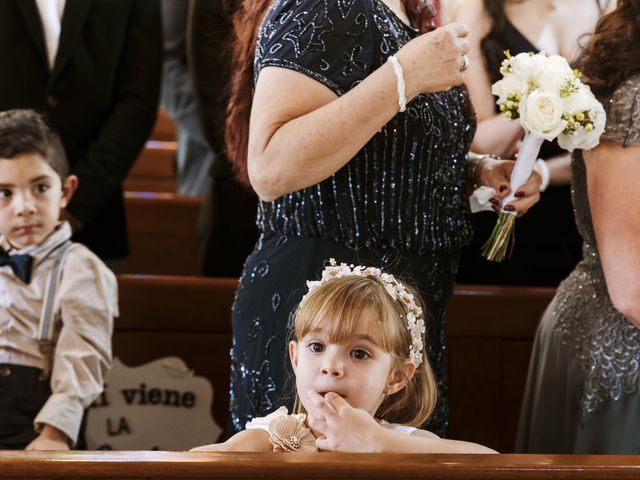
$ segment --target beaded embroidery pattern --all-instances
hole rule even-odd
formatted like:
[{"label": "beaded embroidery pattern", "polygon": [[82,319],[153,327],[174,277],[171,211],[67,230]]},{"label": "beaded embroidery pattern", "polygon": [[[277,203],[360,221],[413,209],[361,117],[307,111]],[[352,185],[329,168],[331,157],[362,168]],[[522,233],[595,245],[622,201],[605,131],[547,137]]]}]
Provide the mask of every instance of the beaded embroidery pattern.
[{"label": "beaded embroidery pattern", "polygon": [[[581,396],[579,404],[580,417],[583,422],[586,415],[596,412],[611,402],[638,391],[640,382],[640,330],[614,308],[609,297],[596,243],[589,204],[585,164],[579,152],[572,160],[573,194],[577,226],[583,239],[583,259],[574,271],[560,286],[552,313],[556,321],[555,331],[578,363],[583,376]],[[608,117],[605,131],[601,140],[610,140],[626,145],[640,145],[640,75],[634,75],[620,86],[611,98],[605,103]]]},{"label": "beaded embroidery pattern", "polygon": [[[258,204],[258,225],[263,232],[280,236],[276,248],[287,249],[287,238],[309,237],[334,240],[350,248],[372,247],[380,252],[380,267],[393,272],[410,251],[422,253],[415,274],[433,318],[427,318],[429,337],[429,360],[439,383],[439,399],[429,429],[440,435],[447,435],[447,391],[444,372],[446,299],[450,295],[457,266],[458,248],[471,234],[464,188],[466,155],[475,130],[475,121],[466,90],[455,88],[447,92],[419,96],[407,105],[407,111],[396,115],[344,168],[318,185],[286,195],[273,202]],[[261,28],[256,50],[255,80],[263,67],[273,66],[287,68],[300,72],[324,84],[338,95],[344,94],[380,66],[418,33],[404,24],[379,0],[275,0]],[[241,279],[234,311],[234,340],[232,351],[232,386],[230,394],[231,426],[237,431],[243,429],[245,422],[272,410],[286,390],[279,373],[287,338],[274,323],[285,323],[295,293],[276,284],[271,292],[265,285],[283,273],[274,269],[267,256],[261,254],[264,240],[260,237],[255,253],[261,260],[248,265]],[[259,308],[260,314],[248,314],[244,309]],[[314,269],[304,281],[317,273]]]},{"label": "beaded embroidery pattern", "polygon": [[[461,245],[471,234],[464,188],[466,155],[475,130],[475,120],[465,89],[454,88],[449,91],[417,96],[408,104],[406,112],[397,114],[346,166],[318,185],[288,194],[272,202],[259,202],[258,225],[264,231],[333,239],[353,247],[383,245],[420,251],[445,250]],[[262,68],[272,66],[287,68],[303,73],[325,85],[338,95],[342,95],[363,80],[419,33],[400,21],[381,0],[277,0],[265,19],[259,35],[254,71],[256,81]]]}]

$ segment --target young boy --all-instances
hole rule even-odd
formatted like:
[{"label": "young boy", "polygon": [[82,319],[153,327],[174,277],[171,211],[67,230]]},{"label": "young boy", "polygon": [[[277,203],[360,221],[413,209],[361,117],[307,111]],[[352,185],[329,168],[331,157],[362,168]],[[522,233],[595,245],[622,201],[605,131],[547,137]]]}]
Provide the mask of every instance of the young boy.
[{"label": "young boy", "polygon": [[30,110],[13,110],[0,113],[0,449],[62,450],[71,448],[77,442],[84,411],[102,391],[104,377],[111,364],[111,338],[114,316],[118,315],[116,278],[98,258],[83,245],[70,243],[71,229],[67,223],[59,221],[61,209],[65,208],[78,184],[77,178],[69,173],[69,166],[59,137],[49,129],[41,116]]}]

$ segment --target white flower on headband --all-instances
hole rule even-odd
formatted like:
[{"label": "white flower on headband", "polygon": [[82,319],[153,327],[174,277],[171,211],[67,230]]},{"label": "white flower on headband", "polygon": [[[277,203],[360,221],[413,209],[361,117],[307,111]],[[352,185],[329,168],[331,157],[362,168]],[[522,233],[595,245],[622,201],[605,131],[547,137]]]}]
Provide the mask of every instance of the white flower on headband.
[{"label": "white flower on headband", "polygon": [[329,262],[329,266],[325,267],[319,281],[307,281],[308,293],[302,298],[301,304],[315,290],[327,281],[348,276],[368,276],[378,278],[383,282],[386,291],[392,299],[401,301],[408,312],[406,317],[407,327],[410,332],[412,343],[409,354],[409,358],[417,367],[422,363],[423,337],[426,331],[422,309],[416,304],[414,296],[408,292],[403,284],[397,281],[392,274],[382,272],[379,268],[349,265],[345,263],[337,264],[335,259],[331,258]]}]

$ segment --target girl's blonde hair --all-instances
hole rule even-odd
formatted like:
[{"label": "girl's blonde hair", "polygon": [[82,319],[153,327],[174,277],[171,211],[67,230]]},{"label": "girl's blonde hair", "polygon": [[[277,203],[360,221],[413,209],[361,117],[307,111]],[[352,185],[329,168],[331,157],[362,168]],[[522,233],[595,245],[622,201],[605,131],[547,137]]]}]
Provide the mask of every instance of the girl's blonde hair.
[{"label": "girl's blonde hair", "polygon": [[[349,338],[363,314],[368,318],[371,337],[379,346],[393,357],[392,369],[405,376],[406,386],[398,392],[387,396],[375,413],[375,417],[389,422],[417,426],[424,424],[434,409],[437,397],[437,386],[424,346],[422,353],[423,362],[419,365],[411,378],[406,378],[404,363],[410,360],[410,350],[412,340],[407,321],[407,310],[402,301],[392,298],[386,290],[383,280],[377,277],[352,275],[328,280],[307,294],[294,313],[293,333],[297,341],[318,328],[326,330],[331,342],[341,342]],[[405,287],[413,295],[418,306],[424,307],[417,291],[405,283]],[[296,400],[298,412],[304,411],[300,401]]]}]

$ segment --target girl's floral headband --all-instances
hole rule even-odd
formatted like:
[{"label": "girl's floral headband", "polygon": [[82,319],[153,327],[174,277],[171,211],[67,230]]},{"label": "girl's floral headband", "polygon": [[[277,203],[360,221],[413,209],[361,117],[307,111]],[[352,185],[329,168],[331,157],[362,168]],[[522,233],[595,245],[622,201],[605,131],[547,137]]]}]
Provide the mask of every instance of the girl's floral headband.
[{"label": "girl's floral headband", "polygon": [[350,276],[368,276],[380,279],[384,285],[385,289],[392,299],[401,301],[407,310],[407,327],[411,334],[412,344],[410,348],[409,358],[417,367],[422,363],[423,337],[426,330],[422,310],[416,303],[413,295],[406,290],[405,286],[389,273],[383,273],[379,268],[349,265],[345,263],[337,264],[335,259],[331,258],[328,266],[324,268],[320,281],[307,281],[308,291],[303,298],[301,304],[315,290],[321,285],[330,280]]}]

